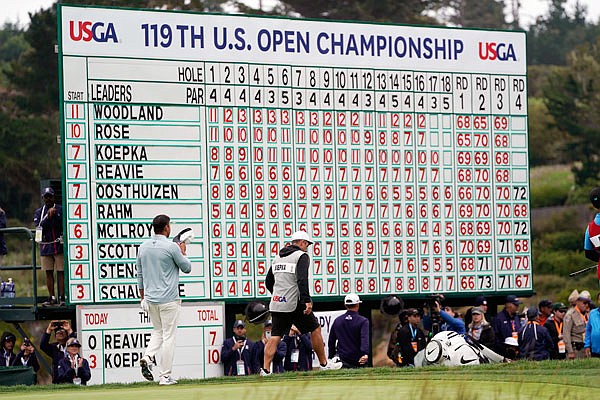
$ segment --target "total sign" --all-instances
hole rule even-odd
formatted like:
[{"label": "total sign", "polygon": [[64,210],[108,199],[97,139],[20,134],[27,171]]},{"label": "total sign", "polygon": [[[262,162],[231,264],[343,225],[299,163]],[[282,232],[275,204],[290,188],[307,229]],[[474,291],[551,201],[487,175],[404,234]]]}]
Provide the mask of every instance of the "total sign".
[{"label": "total sign", "polygon": [[[82,305],[77,307],[77,324],[82,345],[82,356],[88,360],[92,375],[89,384],[126,383],[144,381],[140,371],[139,362],[149,342],[152,330],[152,326],[148,314],[135,305],[89,306]],[[224,303],[182,303],[177,332],[176,346],[172,376],[177,379],[197,379],[222,376],[223,370],[220,360],[220,349],[224,339]],[[160,353],[156,361],[160,366]],[[159,373],[154,373],[156,380]]]}]

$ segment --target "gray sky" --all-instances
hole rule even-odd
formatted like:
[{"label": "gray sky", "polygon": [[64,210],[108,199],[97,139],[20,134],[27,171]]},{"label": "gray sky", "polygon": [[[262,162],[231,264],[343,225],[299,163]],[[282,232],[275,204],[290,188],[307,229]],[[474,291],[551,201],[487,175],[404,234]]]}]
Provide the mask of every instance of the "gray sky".
[{"label": "gray sky", "polygon": [[[33,12],[43,8],[47,8],[55,1],[51,0],[0,0],[0,24],[7,21],[14,22],[19,21],[22,25],[29,24],[28,12]],[[550,0],[521,0],[521,8],[520,17],[523,25],[528,25],[532,23],[537,16],[544,14],[547,10],[547,5]],[[580,2],[588,7],[588,17],[591,21],[597,22],[600,15],[600,0],[580,0]],[[577,0],[568,0],[568,5],[570,11]],[[248,3],[258,3],[258,0],[248,0]],[[270,0],[263,0],[263,4],[273,2]]]}]

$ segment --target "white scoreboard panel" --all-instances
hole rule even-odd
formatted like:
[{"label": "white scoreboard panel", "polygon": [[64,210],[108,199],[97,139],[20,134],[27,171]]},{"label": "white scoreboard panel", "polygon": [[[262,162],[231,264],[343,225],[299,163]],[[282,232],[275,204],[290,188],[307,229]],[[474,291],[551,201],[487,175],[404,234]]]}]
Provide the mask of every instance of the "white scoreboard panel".
[{"label": "white scoreboard panel", "polygon": [[[113,305],[78,305],[77,316],[78,335],[82,344],[81,353],[88,360],[92,376],[89,384],[124,383],[145,381],[140,372],[139,362],[150,340],[152,328],[149,316],[136,305]],[[198,379],[223,376],[223,367],[220,361],[220,350],[225,338],[225,311],[224,303],[200,303],[186,302],[182,306],[177,329],[177,339],[173,369],[173,376],[177,379]],[[159,368],[155,368],[154,376],[157,380]],[[156,361],[160,364],[160,353]]]},{"label": "white scoreboard panel", "polygon": [[67,238],[70,302],[124,302],[137,297],[135,262],[138,245],[151,234],[151,218],[160,213],[171,215],[174,232],[190,225],[197,236],[187,250],[193,265],[191,274],[181,277],[181,294],[185,299],[209,300],[247,299],[268,296],[263,282],[271,260],[294,230],[305,229],[316,240],[312,249],[311,292],[317,299],[354,292],[363,295],[449,293],[523,293],[532,291],[529,197],[525,33],[334,22],[61,6],[59,22],[67,223]]}]

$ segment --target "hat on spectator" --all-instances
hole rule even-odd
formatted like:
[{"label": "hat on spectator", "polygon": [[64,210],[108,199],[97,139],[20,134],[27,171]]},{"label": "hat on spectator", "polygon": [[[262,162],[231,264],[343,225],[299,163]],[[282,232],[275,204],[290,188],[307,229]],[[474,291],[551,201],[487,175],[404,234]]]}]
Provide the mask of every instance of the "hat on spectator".
[{"label": "hat on spectator", "polygon": [[539,301],[538,307],[541,309],[543,307],[547,307],[551,308],[553,304],[552,303],[550,300],[546,299]]},{"label": "hat on spectator", "polygon": [[511,303],[518,306],[519,304],[520,306],[521,302],[517,296],[513,295],[507,295],[506,298],[505,303]]},{"label": "hat on spectator", "polygon": [[558,302],[553,304],[552,309],[554,311],[559,310],[563,312],[565,312],[569,309],[568,308],[565,304],[561,302]]},{"label": "hat on spectator", "polygon": [[578,298],[579,297],[579,293],[577,289],[576,289],[572,291],[568,298],[569,303],[574,304]]},{"label": "hat on spectator", "polygon": [[409,316],[420,315],[419,311],[415,308],[409,308],[405,310],[406,315]]},{"label": "hat on spectator", "polygon": [[488,304],[486,299],[485,298],[485,297],[480,295],[476,297],[473,305],[476,306],[486,305]]},{"label": "hat on spectator", "polygon": [[346,295],[344,300],[344,304],[347,305],[354,305],[362,303],[362,302],[357,294],[353,293],[349,293],[351,294]]},{"label": "hat on spectator", "polygon": [[526,314],[528,320],[533,320],[539,316],[539,311],[537,307],[533,306],[531,307],[529,307]]},{"label": "hat on spectator", "polygon": [[518,340],[514,338],[511,336],[505,338],[504,344],[512,346],[517,346],[518,348]]},{"label": "hat on spectator", "polygon": [[591,297],[590,293],[587,290],[583,290],[579,295],[577,299],[578,301],[582,301],[586,303],[590,303],[591,301]]},{"label": "hat on spectator", "polygon": [[273,323],[271,319],[267,319],[264,323],[264,327],[272,326],[273,324]]},{"label": "hat on spectator", "polygon": [[483,315],[484,313],[482,308],[478,307],[473,307],[471,313],[474,314],[478,314]]},{"label": "hat on spectator", "polygon": [[77,338],[69,338],[66,344],[67,347],[74,346],[81,347],[81,345]]},{"label": "hat on spectator", "polygon": [[55,194],[54,190],[50,187],[47,187],[43,189],[41,194],[44,196],[49,195],[54,196]]},{"label": "hat on spectator", "polygon": [[240,326],[244,328],[245,327],[245,323],[241,320],[236,320],[233,326],[233,328],[237,328],[240,327]]}]

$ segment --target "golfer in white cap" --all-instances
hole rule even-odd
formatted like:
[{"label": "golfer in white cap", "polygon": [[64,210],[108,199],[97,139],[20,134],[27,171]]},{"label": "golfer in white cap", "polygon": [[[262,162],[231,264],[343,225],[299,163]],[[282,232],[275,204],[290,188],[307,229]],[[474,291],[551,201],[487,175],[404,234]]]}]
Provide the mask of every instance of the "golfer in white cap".
[{"label": "golfer in white cap", "polygon": [[347,312],[335,319],[331,329],[328,342],[329,354],[331,359],[336,353],[346,368],[352,368],[363,367],[367,365],[369,358],[369,323],[368,319],[358,313],[360,303],[362,303],[358,295],[353,292],[345,296],[344,302]]}]

